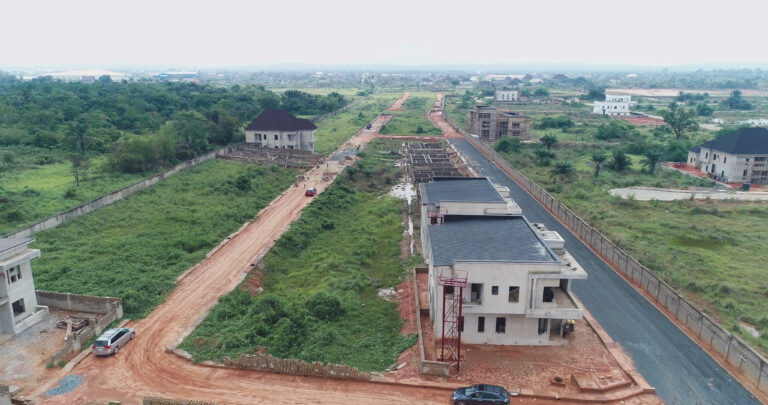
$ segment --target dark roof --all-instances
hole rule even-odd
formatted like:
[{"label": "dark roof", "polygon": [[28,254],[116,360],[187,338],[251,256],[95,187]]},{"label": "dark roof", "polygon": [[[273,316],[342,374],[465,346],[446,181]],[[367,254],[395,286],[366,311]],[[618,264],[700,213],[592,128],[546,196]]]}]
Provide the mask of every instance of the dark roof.
[{"label": "dark roof", "polygon": [[247,126],[245,130],[269,130],[286,131],[313,130],[318,128],[310,120],[297,118],[285,110],[265,109],[262,113]]},{"label": "dark roof", "polygon": [[557,260],[527,221],[522,217],[460,216],[446,216],[444,224],[434,225],[428,225],[428,232],[431,248],[433,266],[451,266],[457,261],[491,261],[514,262],[556,262]]},{"label": "dark roof", "polygon": [[34,238],[0,238],[0,253],[10,250],[17,247],[34,241]]},{"label": "dark roof", "polygon": [[742,128],[716,139],[700,145],[700,148],[706,148],[730,154],[768,154],[768,129],[762,128]]},{"label": "dark roof", "polygon": [[504,202],[503,198],[487,178],[483,177],[478,178],[466,177],[434,177],[432,181],[420,184],[421,200],[423,204],[437,204],[441,201],[489,202]]},{"label": "dark roof", "polygon": [[690,152],[699,153],[701,150],[701,146],[695,146],[689,149]]}]

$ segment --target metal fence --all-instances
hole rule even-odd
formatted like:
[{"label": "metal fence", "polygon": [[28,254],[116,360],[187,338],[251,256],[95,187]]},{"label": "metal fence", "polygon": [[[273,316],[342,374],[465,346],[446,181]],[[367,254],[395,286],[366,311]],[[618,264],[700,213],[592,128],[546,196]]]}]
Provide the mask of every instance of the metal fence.
[{"label": "metal fence", "polygon": [[594,228],[529,178],[513,167],[488,146],[469,135],[446,116],[447,122],[466,137],[465,138],[507,174],[515,180],[596,252],[607,262],[631,279],[682,324],[687,327],[688,331],[700,339],[701,344],[722,356],[723,360],[741,372],[749,382],[754,383],[760,391],[768,393],[768,367],[766,359],[741,339],[725,329],[699,310],[664,281],[655,276],[650,270],[620,248],[598,230]]}]

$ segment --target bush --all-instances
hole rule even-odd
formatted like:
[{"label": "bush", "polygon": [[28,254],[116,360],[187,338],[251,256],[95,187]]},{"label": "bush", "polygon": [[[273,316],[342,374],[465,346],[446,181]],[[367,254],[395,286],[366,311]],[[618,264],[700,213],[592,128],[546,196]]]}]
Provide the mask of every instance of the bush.
[{"label": "bush", "polygon": [[595,138],[602,140],[607,140],[621,138],[637,137],[637,131],[633,125],[621,120],[613,119],[599,126]]},{"label": "bush", "polygon": [[503,137],[501,140],[496,143],[493,147],[497,152],[507,153],[518,152],[521,150],[521,146],[522,144],[520,139],[516,138]]},{"label": "bush", "polygon": [[545,116],[536,126],[537,129],[548,129],[557,128],[561,129],[570,128],[574,126],[574,122],[570,117],[564,116],[553,116],[555,117]]},{"label": "bush", "polygon": [[337,320],[345,313],[338,298],[323,291],[321,291],[316,293],[307,300],[306,306],[309,313],[319,319],[329,321]]}]

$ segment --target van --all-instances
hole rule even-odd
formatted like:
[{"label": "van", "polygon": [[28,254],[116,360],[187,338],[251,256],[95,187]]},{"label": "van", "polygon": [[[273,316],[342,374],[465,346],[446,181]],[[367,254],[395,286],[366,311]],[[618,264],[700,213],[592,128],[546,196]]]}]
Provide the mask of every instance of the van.
[{"label": "van", "polygon": [[133,328],[116,328],[114,329],[110,329],[102,333],[96,340],[92,346],[92,352],[96,355],[106,355],[117,354],[120,347],[124,346],[129,341],[135,338],[135,332]]}]

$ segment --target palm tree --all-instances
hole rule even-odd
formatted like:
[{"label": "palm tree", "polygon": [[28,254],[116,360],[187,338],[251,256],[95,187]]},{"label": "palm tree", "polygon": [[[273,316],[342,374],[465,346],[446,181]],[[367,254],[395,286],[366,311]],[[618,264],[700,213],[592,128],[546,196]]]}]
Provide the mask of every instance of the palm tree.
[{"label": "palm tree", "polygon": [[591,155],[591,160],[594,165],[595,169],[594,174],[596,177],[599,176],[599,173],[603,165],[607,159],[607,158],[606,154],[600,151],[601,152],[593,152],[592,157]]},{"label": "palm tree", "polygon": [[656,150],[649,150],[644,153],[644,157],[641,161],[641,163],[648,170],[649,174],[653,174],[656,167],[663,159],[662,153]]},{"label": "palm tree", "polygon": [[554,152],[543,148],[539,148],[535,151],[537,164],[541,166],[546,166],[549,164],[550,160],[554,158],[555,156]]},{"label": "palm tree", "polygon": [[551,177],[557,181],[561,181],[569,179],[573,176],[574,172],[574,168],[573,164],[569,161],[557,161],[554,165],[550,172]]},{"label": "palm tree", "polygon": [[558,141],[557,137],[553,135],[549,134],[551,135],[546,135],[540,138],[540,143],[549,150],[550,150],[557,145]]},{"label": "palm tree", "polygon": [[610,167],[617,172],[621,172],[631,166],[632,162],[631,158],[624,153],[623,151],[619,150],[615,150],[612,155],[612,158],[610,163]]}]

